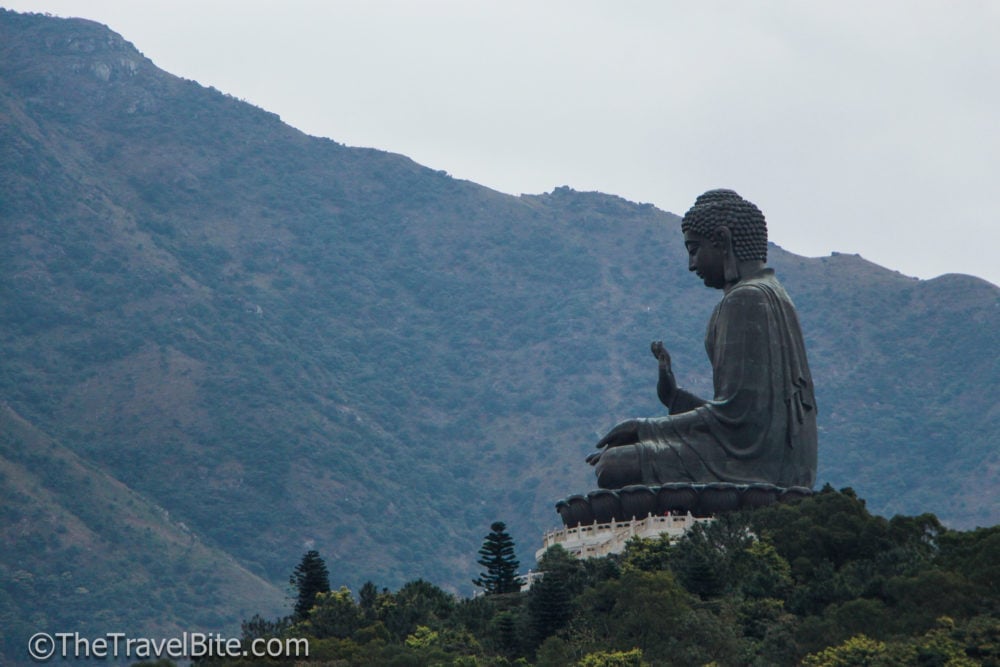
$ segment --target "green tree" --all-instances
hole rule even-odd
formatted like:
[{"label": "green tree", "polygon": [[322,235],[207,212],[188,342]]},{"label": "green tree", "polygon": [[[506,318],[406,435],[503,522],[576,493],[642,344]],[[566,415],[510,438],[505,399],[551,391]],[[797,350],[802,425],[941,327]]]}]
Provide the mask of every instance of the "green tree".
[{"label": "green tree", "polygon": [[601,651],[589,654],[577,663],[579,667],[645,667],[649,664],[643,661],[643,655],[640,649],[636,648],[629,651]]},{"label": "green tree", "polygon": [[639,648],[650,660],[666,660],[677,645],[676,629],[690,611],[693,598],[686,592],[669,571],[647,572],[634,570],[623,573],[620,579],[607,581],[585,591],[575,600],[580,612],[570,624],[573,633],[596,648],[621,649]]},{"label": "green tree", "polygon": [[413,634],[407,636],[405,640],[405,645],[411,648],[421,648],[426,649],[437,644],[439,639],[439,633],[436,632],[425,626],[418,626]]},{"label": "green tree", "polygon": [[567,640],[558,636],[551,636],[543,642],[536,652],[536,663],[537,667],[562,667],[573,664],[577,661],[577,656],[576,647]]},{"label": "green tree", "polygon": [[362,612],[354,600],[350,590],[342,586],[338,591],[321,592],[316,594],[314,605],[311,609],[308,620],[305,627],[309,629],[311,634],[319,638],[333,637],[343,639],[351,637],[353,633],[360,629],[364,623]]},{"label": "green tree", "polygon": [[378,598],[378,590],[375,584],[369,580],[364,583],[359,591],[359,606],[366,621],[370,622],[375,620],[377,616],[376,606]]},{"label": "green tree", "polygon": [[981,593],[994,599],[1000,598],[1000,524],[989,528],[979,528],[966,532],[948,531],[940,535],[941,554],[938,560],[941,565],[953,571],[963,573],[969,581],[976,585]]},{"label": "green tree", "polygon": [[490,634],[500,652],[507,657],[512,658],[519,653],[521,644],[518,629],[519,616],[511,610],[505,610],[500,612],[494,617]]},{"label": "green tree", "polygon": [[673,548],[671,537],[665,533],[655,538],[646,538],[634,537],[627,542],[623,553],[622,566],[623,570],[639,570],[649,572],[667,570],[670,566],[670,555]]},{"label": "green tree", "polygon": [[733,569],[737,580],[736,590],[749,598],[784,598],[793,586],[790,565],[778,553],[774,546],[765,541],[755,540],[746,548],[733,554]]},{"label": "green tree", "polygon": [[491,531],[484,539],[483,547],[478,552],[480,557],[477,562],[487,569],[473,583],[477,586],[484,589],[485,594],[489,595],[518,592],[522,586],[517,577],[517,571],[520,564],[515,556],[513,540],[507,532],[505,523],[498,521],[491,524]]},{"label": "green tree", "polygon": [[436,586],[422,579],[418,579],[407,583],[396,593],[385,596],[379,610],[379,620],[383,621],[392,635],[400,640],[415,632],[418,626],[428,626],[435,629],[453,613],[456,603],[454,597]]},{"label": "green tree", "polygon": [[265,618],[259,614],[255,614],[248,620],[242,621],[241,626],[242,636],[244,641],[248,642],[254,639],[273,637],[279,636],[288,626],[288,621],[287,617],[272,621]]},{"label": "green tree", "polygon": [[296,588],[297,594],[293,617],[294,621],[302,621],[308,618],[310,611],[315,604],[316,596],[320,593],[330,592],[329,573],[325,563],[316,550],[310,550],[305,554],[289,579],[289,583]]},{"label": "green tree", "polygon": [[527,609],[535,642],[540,643],[564,627],[573,615],[572,598],[584,590],[584,572],[580,560],[559,545],[555,545],[544,553],[539,562],[539,570],[543,573],[542,577],[533,583],[528,595]]},{"label": "green tree", "polygon": [[546,572],[544,577],[534,583],[530,589],[527,608],[535,641],[540,642],[557,632],[567,624],[572,615],[572,600],[565,577],[560,571]]},{"label": "green tree", "polygon": [[857,635],[835,647],[829,647],[819,652],[806,656],[802,663],[803,667],[865,667],[878,664],[884,664],[884,658],[887,650],[884,642],[874,640],[864,635]]},{"label": "green tree", "polygon": [[592,564],[593,559],[582,561],[564,548],[558,544],[551,547],[544,552],[538,562],[538,570],[545,573],[544,577],[556,575],[566,581],[571,595],[575,596],[582,592],[587,584],[587,565]]},{"label": "green tree", "polygon": [[[726,592],[732,580],[729,576],[731,570],[732,552],[733,547],[720,540],[719,524],[715,523],[707,525],[699,524],[688,531],[672,551],[670,559],[670,566],[683,586],[689,591],[705,599],[716,597]],[[748,541],[749,537],[740,536],[741,541]],[[741,543],[734,548],[740,548],[745,545]],[[727,520],[728,516],[721,519]]]}]

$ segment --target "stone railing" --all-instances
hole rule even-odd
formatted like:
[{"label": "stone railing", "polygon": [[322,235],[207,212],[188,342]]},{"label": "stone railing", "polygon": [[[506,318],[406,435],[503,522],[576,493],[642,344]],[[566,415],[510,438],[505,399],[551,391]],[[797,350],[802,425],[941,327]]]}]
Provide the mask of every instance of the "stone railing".
[{"label": "stone railing", "polygon": [[543,547],[535,553],[539,559],[546,550],[558,544],[571,553],[580,558],[598,557],[622,552],[627,542],[633,538],[654,538],[666,533],[673,538],[679,537],[694,525],[713,520],[708,517],[695,517],[688,513],[683,515],[674,515],[660,516],[649,515],[645,518],[625,521],[619,521],[613,518],[607,523],[578,524],[576,526],[550,530],[543,535]]}]

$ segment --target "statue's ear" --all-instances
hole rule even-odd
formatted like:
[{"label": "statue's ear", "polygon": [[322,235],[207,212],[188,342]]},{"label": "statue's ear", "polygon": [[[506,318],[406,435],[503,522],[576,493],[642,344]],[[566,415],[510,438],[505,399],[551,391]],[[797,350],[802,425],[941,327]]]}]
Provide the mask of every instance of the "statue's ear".
[{"label": "statue's ear", "polygon": [[734,249],[731,230],[725,225],[720,225],[713,231],[713,244],[722,249],[723,253],[724,280],[728,285],[737,282],[740,278],[739,268]]},{"label": "statue's ear", "polygon": [[732,254],[733,250],[732,241],[732,235],[731,231],[727,225],[719,225],[712,231],[712,241],[713,245],[721,249],[728,254]]}]

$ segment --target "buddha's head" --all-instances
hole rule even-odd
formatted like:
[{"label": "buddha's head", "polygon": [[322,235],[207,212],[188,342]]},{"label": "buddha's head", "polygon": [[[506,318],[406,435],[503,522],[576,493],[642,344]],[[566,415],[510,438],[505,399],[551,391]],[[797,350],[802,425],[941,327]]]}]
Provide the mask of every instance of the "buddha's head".
[{"label": "buddha's head", "polygon": [[765,218],[760,210],[752,203],[739,196],[736,192],[726,189],[716,189],[703,193],[682,219],[682,227],[689,256],[689,269],[696,272],[709,287],[722,288],[739,279],[739,263],[765,262],[767,257],[767,231]]},{"label": "buddha's head", "polygon": [[731,231],[733,247],[736,258],[741,261],[752,260],[767,261],[767,230],[766,221],[763,214],[757,206],[743,198],[734,191],[727,189],[714,189],[706,192],[698,197],[695,203],[683,217],[681,225],[684,232],[693,231],[706,238],[713,239],[718,227],[724,225]]}]

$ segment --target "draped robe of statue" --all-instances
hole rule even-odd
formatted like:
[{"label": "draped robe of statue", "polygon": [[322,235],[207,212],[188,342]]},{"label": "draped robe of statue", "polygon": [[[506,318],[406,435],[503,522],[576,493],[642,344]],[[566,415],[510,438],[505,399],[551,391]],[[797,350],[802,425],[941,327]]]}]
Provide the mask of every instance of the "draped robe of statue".
[{"label": "draped robe of statue", "polygon": [[705,344],[713,372],[714,400],[704,401],[680,389],[675,393],[668,417],[638,420],[638,443],[606,448],[596,466],[599,487],[615,489],[632,484],[652,485],[673,482],[706,483],[710,482],[769,483],[784,487],[795,486],[812,487],[815,481],[817,457],[816,404],[801,331],[794,306],[771,269],[765,268],[728,289],[710,318]]}]

